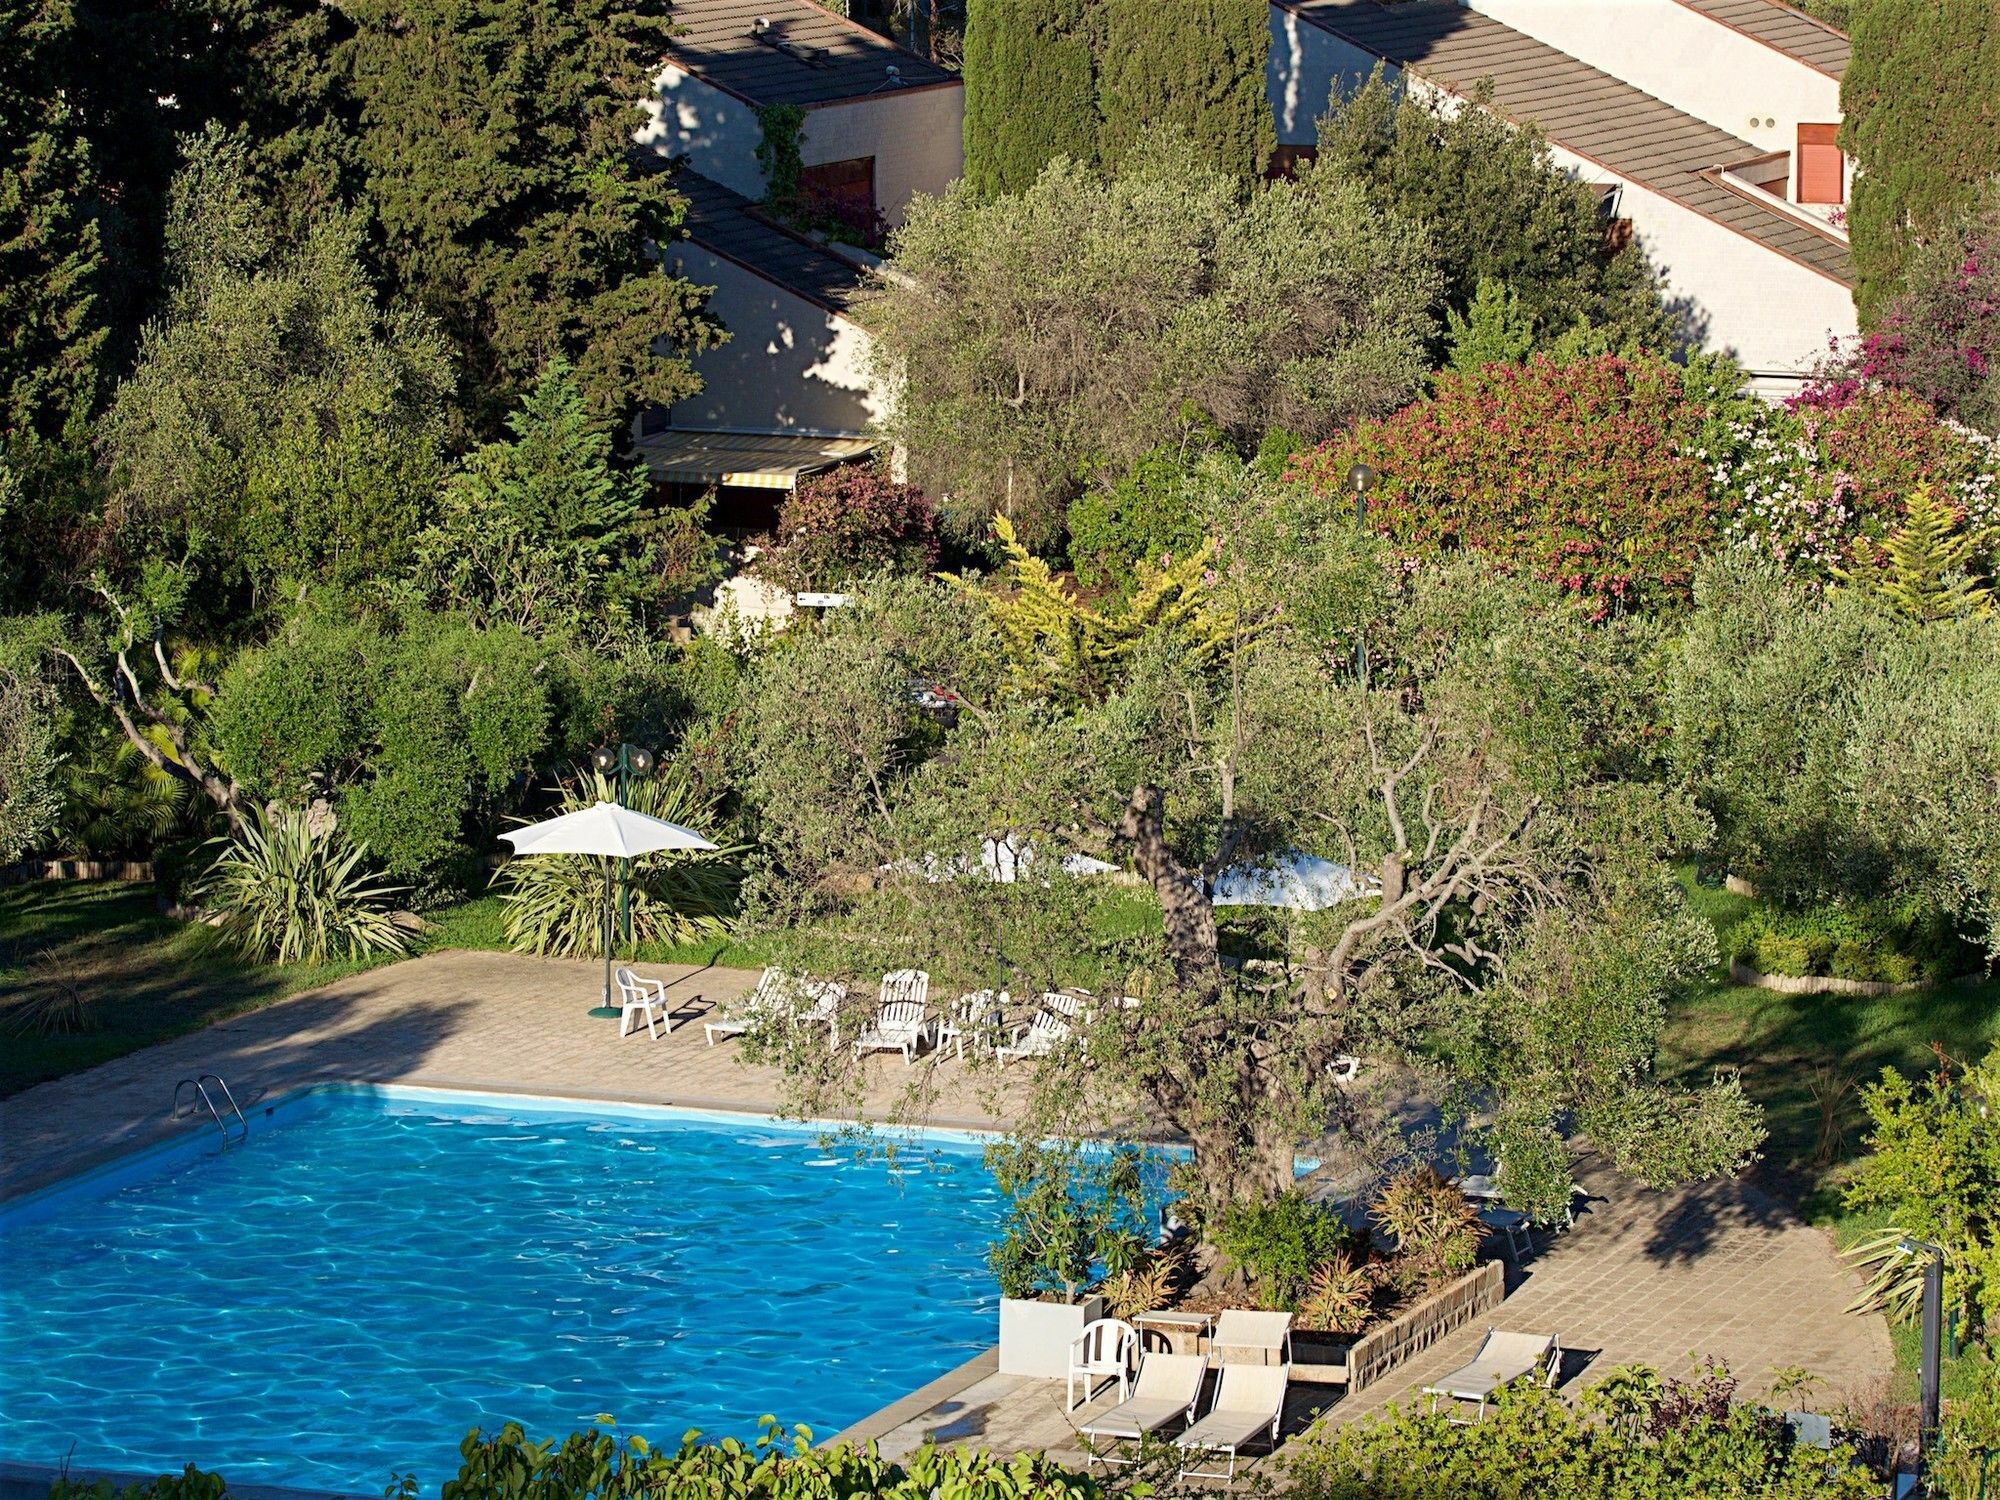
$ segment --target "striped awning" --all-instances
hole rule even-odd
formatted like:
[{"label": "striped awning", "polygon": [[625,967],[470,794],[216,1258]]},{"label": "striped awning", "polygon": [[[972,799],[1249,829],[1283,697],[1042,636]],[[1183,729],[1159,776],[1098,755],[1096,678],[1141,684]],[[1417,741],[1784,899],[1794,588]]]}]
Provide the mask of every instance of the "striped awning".
[{"label": "striped awning", "polygon": [[635,445],[656,482],[695,483],[786,490],[794,488],[799,477],[870,453],[877,445],[872,439],[811,437],[792,434],[727,433],[668,430],[641,437]]}]

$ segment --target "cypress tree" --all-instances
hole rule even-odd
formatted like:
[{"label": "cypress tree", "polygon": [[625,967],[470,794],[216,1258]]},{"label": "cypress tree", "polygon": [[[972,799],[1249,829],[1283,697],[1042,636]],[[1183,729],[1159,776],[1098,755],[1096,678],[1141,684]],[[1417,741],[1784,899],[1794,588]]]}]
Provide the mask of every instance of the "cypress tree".
[{"label": "cypress tree", "polygon": [[1013,193],[1028,187],[1048,161],[1063,155],[1087,166],[1096,164],[1098,117],[1091,25],[1094,7],[1089,0],[969,0],[965,41],[965,177],[982,197]]},{"label": "cypress tree", "polygon": [[95,188],[89,149],[65,92],[49,80],[54,51],[67,43],[73,16],[64,0],[0,0],[0,437],[25,432],[54,438],[74,416],[87,416],[93,400],[106,333],[97,305],[97,283],[104,264],[99,229],[91,204]]},{"label": "cypress tree", "polygon": [[1842,82],[1843,127],[1840,142],[1857,164],[1848,224],[1857,278],[1856,302],[1864,323],[1873,323],[1901,287],[1907,252],[1943,228],[1974,187],[2000,170],[2000,7],[1991,0],[1865,0],[1854,20],[1852,59]]},{"label": "cypress tree", "polygon": [[1169,127],[1188,135],[1208,162],[1238,178],[1262,175],[1275,143],[1275,129],[1267,96],[1265,72],[1269,48],[1269,6],[1262,0],[1102,0],[1102,38],[1099,54],[1098,99],[1102,121],[1099,155],[1114,170],[1150,132]]},{"label": "cypress tree", "polygon": [[684,357],[713,345],[720,333],[693,285],[661,270],[652,247],[671,240],[686,205],[665,175],[636,161],[631,138],[669,31],[664,4],[623,0],[352,0],[342,8],[356,31],[343,48],[343,67],[359,125],[355,151],[377,226],[382,262],[398,290],[436,318],[456,346],[466,420],[459,440],[495,435],[515,398],[550,359],[567,357],[597,421],[627,416],[641,404],[669,405],[701,388]]}]

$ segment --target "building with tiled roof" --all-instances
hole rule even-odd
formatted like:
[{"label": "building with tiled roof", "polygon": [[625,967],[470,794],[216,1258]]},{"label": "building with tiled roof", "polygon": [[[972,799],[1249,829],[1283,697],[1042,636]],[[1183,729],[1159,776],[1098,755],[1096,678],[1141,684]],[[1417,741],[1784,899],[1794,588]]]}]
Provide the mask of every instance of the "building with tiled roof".
[{"label": "building with tiled roof", "polygon": [[1735,354],[1769,392],[1793,388],[1834,336],[1853,334],[1852,273],[1842,217],[1848,173],[1834,136],[1840,121],[1836,67],[1844,67],[1844,37],[1773,0],[1420,0],[1387,5],[1370,0],[1271,0],[1272,50],[1268,79],[1280,145],[1309,155],[1333,88],[1353,90],[1374,70],[1435,95],[1468,100],[1490,86],[1489,107],[1514,122],[1539,126],[1557,163],[1600,191],[1615,233],[1631,232],[1647,250],[1692,338]]}]

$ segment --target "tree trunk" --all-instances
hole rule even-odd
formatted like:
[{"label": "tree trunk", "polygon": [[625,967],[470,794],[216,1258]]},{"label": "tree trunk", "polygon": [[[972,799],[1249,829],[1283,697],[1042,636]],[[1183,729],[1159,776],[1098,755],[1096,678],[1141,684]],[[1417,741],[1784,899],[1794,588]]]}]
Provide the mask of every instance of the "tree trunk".
[{"label": "tree trunk", "polygon": [[1152,886],[1162,906],[1164,936],[1174,963],[1179,987],[1193,996],[1213,996],[1220,991],[1221,977],[1214,910],[1199,876],[1183,867],[1166,844],[1163,827],[1164,793],[1159,787],[1141,784],[1133,792],[1120,826],[1119,835],[1131,846],[1137,871]]}]

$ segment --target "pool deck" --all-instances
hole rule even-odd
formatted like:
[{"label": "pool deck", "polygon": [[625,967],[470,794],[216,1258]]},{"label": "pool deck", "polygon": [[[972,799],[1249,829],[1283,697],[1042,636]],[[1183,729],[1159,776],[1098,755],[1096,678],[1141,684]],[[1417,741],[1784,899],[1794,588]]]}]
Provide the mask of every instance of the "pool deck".
[{"label": "pool deck", "polygon": [[[0,1101],[0,1202],[141,1146],[215,1125],[169,1118],[175,1082],[208,1071],[226,1078],[245,1108],[301,1087],[334,1082],[371,1082],[774,1113],[783,1098],[775,1070],[744,1065],[737,1042],[707,1047],[699,1018],[755,983],[754,972],[716,968],[655,968],[682,1019],[665,1038],[617,1037],[618,1022],[586,1017],[602,972],[589,963],[455,950],[366,972]],[[1810,1404],[1867,1403],[1894,1369],[1884,1322],[1843,1312],[1859,1284],[1824,1236],[1749,1182],[1714,1183],[1670,1193],[1648,1192],[1587,1161],[1582,1178],[1591,1198],[1574,1229],[1547,1242],[1509,1280],[1509,1298],[1489,1319],[1502,1328],[1555,1332],[1566,1352],[1562,1385],[1572,1391],[1622,1362],[1643,1361],[1675,1374],[1696,1354],[1725,1359],[1751,1395],[1767,1391],[1773,1368],[1803,1364],[1823,1379]],[[1072,1418],[1062,1411],[1062,1384],[998,1376],[987,1356],[849,1429],[900,1453],[930,1434],[1008,1451],[1034,1447],[1078,1458]],[[926,1085],[925,1120],[943,1128],[1004,1127],[1009,1079],[953,1061],[910,1068],[888,1055],[872,1063],[858,1112],[879,1118],[903,1101],[913,1080]],[[1448,1337],[1358,1396],[1331,1403],[1329,1420],[1353,1420],[1416,1394],[1424,1383],[1468,1360],[1489,1318]],[[1287,1432],[1299,1430],[1331,1391],[1301,1387],[1287,1414]]]},{"label": "pool deck", "polygon": [[[0,1201],[175,1133],[215,1129],[213,1122],[169,1119],[176,1082],[207,1072],[223,1077],[243,1109],[301,1087],[330,1082],[389,1083],[740,1111],[764,1115],[777,1112],[783,1096],[777,1070],[744,1065],[735,1039],[707,1046],[701,1018],[755,985],[757,972],[716,967],[642,966],[642,973],[664,979],[677,1024],[657,1041],[641,1031],[620,1039],[619,1022],[585,1015],[599,994],[602,968],[594,963],[454,950],[368,971],[0,1100]],[[872,1058],[860,1113],[878,1119],[908,1105],[907,1090],[925,1088],[924,1121],[940,1128],[1003,1129],[1007,1091],[1026,1080],[950,1060],[907,1067],[898,1055]]]}]

